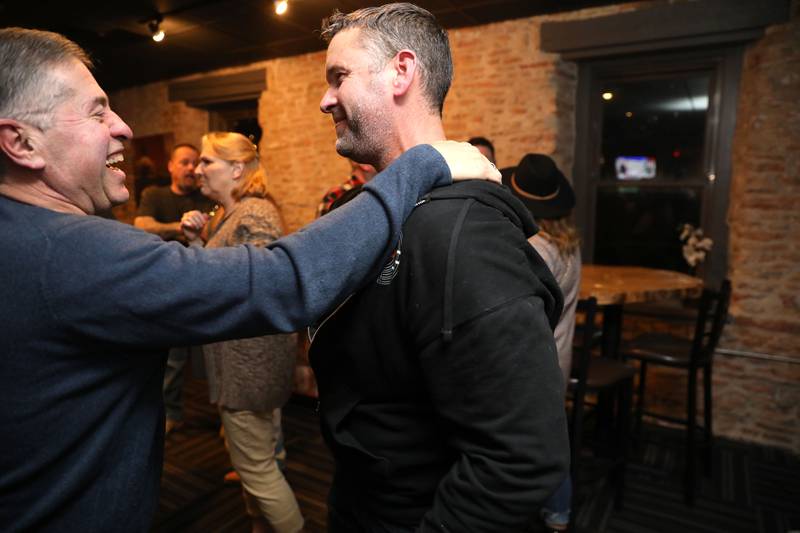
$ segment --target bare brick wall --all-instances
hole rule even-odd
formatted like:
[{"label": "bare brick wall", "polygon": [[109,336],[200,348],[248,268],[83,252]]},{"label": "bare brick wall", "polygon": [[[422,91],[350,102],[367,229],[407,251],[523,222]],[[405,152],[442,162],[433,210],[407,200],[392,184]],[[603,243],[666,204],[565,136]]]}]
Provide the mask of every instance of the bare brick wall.
[{"label": "bare brick wall", "polygon": [[568,169],[572,166],[574,129],[570,120],[574,114],[574,95],[576,83],[576,65],[561,62],[557,56],[541,52],[538,47],[541,18],[532,18],[452,31],[450,35],[455,65],[455,80],[445,105],[444,122],[448,136],[462,141],[474,135],[481,135],[491,139],[495,145],[499,167],[514,166],[525,153],[534,151],[552,154],[561,168]]},{"label": "bare brick wall", "polygon": [[260,103],[259,118],[264,131],[261,147],[271,189],[281,205],[287,225],[291,231],[313,220],[318,203],[328,188],[345,180],[349,175],[349,163],[335,152],[336,137],[331,117],[320,112],[319,105],[322,96],[327,87],[324,74],[325,52],[293,57],[267,62],[268,80],[268,90],[263,93]]},{"label": "bare brick wall", "polygon": [[[729,222],[731,231],[730,276],[734,285],[733,320],[723,342],[726,347],[785,355],[799,360],[800,303],[799,246],[787,246],[788,239],[798,240],[798,171],[800,114],[797,104],[800,72],[798,42],[797,0],[793,1],[792,23],[770,28],[766,36],[748,48],[744,64],[733,156],[734,172]],[[539,28],[544,21],[595,17],[636,9],[647,1],[543,17],[534,17],[450,31],[456,76],[445,106],[444,123],[448,137],[462,141],[475,134],[489,137],[496,145],[499,167],[514,165],[525,153],[535,151],[551,154],[570,178],[574,155],[576,65],[539,50]],[[348,177],[349,164],[334,152],[335,136],[330,117],[319,112],[318,104],[325,89],[323,52],[261,62],[244,68],[267,68],[267,90],[261,94],[259,116],[264,133],[260,148],[274,196],[281,204],[288,227],[293,230],[310,221],[324,191]],[[800,452],[799,365],[719,356],[715,378],[715,428],[720,435],[778,445]],[[198,142],[207,127],[207,113],[180,104],[167,102],[165,82],[113,93],[112,105],[140,136],[174,131],[176,141]],[[683,389],[666,375],[656,374],[651,382],[653,393],[665,410],[678,410],[682,403],[674,391]]]},{"label": "bare brick wall", "polygon": [[800,329],[800,194],[800,36],[800,2],[794,1],[791,23],[770,28],[765,37],[747,50],[744,60],[733,154],[733,173],[729,215],[731,260],[729,271],[734,289],[732,312],[737,318],[737,328],[727,339],[732,346],[759,346],[762,351],[797,356],[800,362],[800,348],[796,334]]},{"label": "bare brick wall", "polygon": [[792,360],[794,364],[718,357],[715,395],[720,406],[714,418],[721,433],[749,440],[775,444],[800,452],[800,105],[800,2],[793,0],[790,23],[768,28],[765,36],[747,49],[744,60],[732,158],[733,170],[729,213],[730,245],[729,274],[733,290],[731,310],[733,321],[723,340],[724,347],[782,355]]}]

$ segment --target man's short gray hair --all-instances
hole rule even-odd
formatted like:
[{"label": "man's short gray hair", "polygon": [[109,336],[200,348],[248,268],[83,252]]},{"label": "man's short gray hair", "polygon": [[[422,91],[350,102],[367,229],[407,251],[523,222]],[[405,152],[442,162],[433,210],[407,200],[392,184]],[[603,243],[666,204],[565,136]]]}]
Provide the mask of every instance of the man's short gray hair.
[{"label": "man's short gray hair", "polygon": [[55,66],[77,60],[92,69],[92,63],[88,55],[79,45],[59,34],[51,32],[14,27],[0,29],[0,101],[0,118],[10,118],[31,124],[41,129],[46,129],[50,126],[53,112],[57,104],[69,94],[69,90],[61,84],[53,82],[48,72]]},{"label": "man's short gray hair", "polygon": [[447,33],[438,23],[433,15],[426,10],[409,3],[394,3],[361,9],[345,15],[337,10],[322,23],[321,36],[328,44],[338,32],[353,28],[361,30],[361,40],[364,47],[372,52],[375,60],[373,67],[377,70],[382,67],[401,50],[408,49],[416,53],[420,70],[423,91],[431,107],[441,115],[445,98],[452,82],[453,72],[452,58]]}]

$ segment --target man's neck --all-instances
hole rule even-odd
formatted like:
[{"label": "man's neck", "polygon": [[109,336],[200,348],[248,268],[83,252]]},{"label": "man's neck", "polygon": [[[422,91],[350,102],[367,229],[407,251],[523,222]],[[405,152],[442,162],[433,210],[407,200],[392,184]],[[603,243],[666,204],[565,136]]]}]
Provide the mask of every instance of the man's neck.
[{"label": "man's neck", "polygon": [[175,194],[179,196],[184,196],[190,194],[190,192],[187,192],[181,189],[176,183],[172,183],[170,187],[170,190]]},{"label": "man's neck", "polygon": [[415,116],[410,120],[404,120],[396,129],[395,141],[383,160],[375,167],[379,172],[389,166],[392,162],[406,151],[420,144],[428,144],[446,139],[441,118],[438,114],[424,114]]},{"label": "man's neck", "polygon": [[0,182],[0,195],[10,198],[19,202],[63,213],[82,215],[86,215],[88,213],[56,191],[41,182],[36,182],[23,185],[7,179],[3,182]]}]

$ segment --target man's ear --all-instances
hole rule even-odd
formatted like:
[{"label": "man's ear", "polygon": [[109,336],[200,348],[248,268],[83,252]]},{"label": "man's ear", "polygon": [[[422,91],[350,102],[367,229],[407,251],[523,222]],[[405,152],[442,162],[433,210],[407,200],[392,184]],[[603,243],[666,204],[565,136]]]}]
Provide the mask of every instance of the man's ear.
[{"label": "man's ear", "polygon": [[12,119],[0,119],[0,148],[9,160],[18,166],[33,170],[38,170],[44,168],[45,164],[44,159],[37,148],[39,144],[31,135],[33,132],[31,128]]},{"label": "man's ear", "polygon": [[398,52],[392,60],[393,71],[392,90],[394,96],[404,96],[410,89],[414,80],[418,66],[417,58],[415,52],[405,49]]}]

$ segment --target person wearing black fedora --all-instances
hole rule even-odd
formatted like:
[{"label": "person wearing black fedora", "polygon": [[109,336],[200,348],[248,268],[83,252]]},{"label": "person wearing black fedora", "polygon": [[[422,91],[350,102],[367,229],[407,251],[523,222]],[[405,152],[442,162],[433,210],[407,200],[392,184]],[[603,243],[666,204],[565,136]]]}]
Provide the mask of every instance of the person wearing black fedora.
[{"label": "person wearing black fedora", "polygon": [[[578,233],[570,217],[575,205],[575,196],[571,185],[552,159],[545,154],[526,154],[516,167],[501,170],[502,181],[530,211],[540,229],[537,234],[529,238],[529,242],[545,261],[561,288],[564,299],[564,306],[554,333],[565,389],[570,375],[572,356],[572,345],[575,321],[575,313],[580,283],[581,261]],[[548,527],[553,530],[565,530],[569,524],[570,504],[572,493],[571,481],[569,475],[542,508],[542,515]]]},{"label": "person wearing black fedora", "polygon": [[576,204],[574,192],[569,182],[550,157],[546,155],[529,153],[524,156],[516,167],[507,168],[501,170],[503,184],[509,187],[530,211],[536,220],[547,219],[560,219],[568,216]]}]

